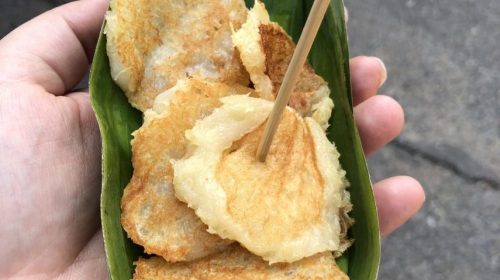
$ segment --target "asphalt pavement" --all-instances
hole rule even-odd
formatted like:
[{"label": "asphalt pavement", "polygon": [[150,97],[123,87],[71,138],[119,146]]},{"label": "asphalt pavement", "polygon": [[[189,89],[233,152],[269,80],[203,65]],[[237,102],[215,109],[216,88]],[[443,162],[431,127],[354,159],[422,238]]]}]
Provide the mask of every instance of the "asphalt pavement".
[{"label": "asphalt pavement", "polygon": [[[415,279],[424,280],[455,279],[500,279],[500,46],[500,0],[345,0],[350,15],[349,30],[351,55],[372,55],[381,57],[386,63],[389,77],[381,92],[393,97],[404,106],[407,126],[400,137],[368,160],[373,182],[389,176],[405,174],[418,178],[426,189],[427,199],[422,211],[401,228],[383,241],[381,269],[379,279]],[[54,6],[67,1],[19,0],[1,0],[0,5],[0,37],[26,20]]]},{"label": "asphalt pavement", "polygon": [[369,1],[347,0],[346,5],[350,12],[349,30],[351,55],[379,55],[386,63],[390,77],[381,92],[393,97],[404,106],[406,118],[405,130],[399,138],[368,161],[374,181],[390,176],[401,174],[414,176],[421,181],[427,193],[427,200],[421,212],[407,224],[383,241],[382,260],[380,279],[500,279],[500,58],[500,0],[373,0]]}]

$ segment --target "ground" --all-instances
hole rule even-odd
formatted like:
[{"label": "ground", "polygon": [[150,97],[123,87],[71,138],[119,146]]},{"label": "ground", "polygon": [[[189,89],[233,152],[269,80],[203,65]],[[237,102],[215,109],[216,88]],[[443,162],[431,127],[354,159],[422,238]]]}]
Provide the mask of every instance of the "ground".
[{"label": "ground", "polygon": [[[345,0],[350,13],[349,31],[351,55],[377,55],[386,62],[390,78],[381,91],[402,103],[406,113],[406,126],[402,135],[387,147],[369,160],[369,167],[374,181],[390,176],[402,174],[414,176],[421,181],[427,193],[427,200],[422,211],[408,223],[383,241],[380,279],[485,279],[497,279],[500,272],[500,50],[497,46],[500,39],[500,0]],[[31,17],[65,1],[1,0],[0,5],[0,37]]]},{"label": "ground", "polygon": [[380,56],[387,64],[389,79],[382,91],[402,102],[406,115],[406,126],[402,135],[385,149],[370,159],[369,164],[373,179],[377,180],[391,175],[404,174],[416,177],[421,181],[427,193],[427,200],[422,211],[406,225],[383,241],[380,279],[497,279],[500,274],[500,96],[500,50],[497,46],[500,38],[500,20],[497,16],[500,12],[500,1],[496,0],[418,0],[374,0],[370,1],[347,0],[346,5],[350,11],[350,46],[352,55],[366,54]]}]

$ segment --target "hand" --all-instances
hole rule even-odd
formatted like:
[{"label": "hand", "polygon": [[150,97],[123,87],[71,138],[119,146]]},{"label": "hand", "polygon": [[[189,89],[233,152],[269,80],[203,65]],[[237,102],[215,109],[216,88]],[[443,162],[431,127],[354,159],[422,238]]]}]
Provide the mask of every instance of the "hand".
[{"label": "hand", "polygon": [[[38,17],[17,29],[0,41],[0,179],[0,216],[2,223],[0,230],[0,278],[48,278],[103,279],[107,277],[99,218],[100,164],[100,139],[95,117],[90,106],[88,94],[84,91],[71,91],[83,76],[91,60],[97,37],[107,4],[107,0],[81,0],[60,7]],[[351,72],[355,105],[355,114],[365,150],[369,154],[380,148],[400,133],[403,124],[403,113],[401,107],[392,98],[375,95],[386,74],[383,65],[373,58],[360,57],[351,60]],[[422,188],[415,180],[407,177],[394,177],[375,184],[374,189],[380,216],[382,234],[386,235],[401,225],[418,210],[424,199]]]},{"label": "hand", "polygon": [[[386,68],[380,59],[372,57],[357,57],[350,60],[351,77],[355,119],[362,140],[365,153],[368,156],[381,148],[401,133],[404,123],[404,113],[400,105],[390,97],[382,95],[376,95],[379,88],[385,81],[387,77]],[[378,210],[381,234],[386,236],[402,225],[420,209],[425,199],[425,194],[419,182],[408,176],[398,176],[385,179],[373,185],[374,193]]]},{"label": "hand", "polygon": [[87,0],[74,2],[46,13],[23,25],[0,41],[0,243],[0,278],[21,278],[52,279],[56,277],[80,279],[105,279],[107,274],[99,222],[100,165],[100,138],[95,116],[90,106],[88,92],[71,90],[84,76],[92,57],[96,40],[107,5],[107,0]]}]

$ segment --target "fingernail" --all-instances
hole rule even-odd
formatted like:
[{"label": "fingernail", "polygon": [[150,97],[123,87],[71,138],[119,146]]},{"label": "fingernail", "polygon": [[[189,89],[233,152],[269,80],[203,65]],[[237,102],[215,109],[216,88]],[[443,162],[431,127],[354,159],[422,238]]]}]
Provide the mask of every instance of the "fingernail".
[{"label": "fingernail", "polygon": [[387,70],[384,63],[380,58],[376,57],[371,57],[378,61],[382,69],[381,78],[379,87],[380,87],[386,82],[387,78]]}]

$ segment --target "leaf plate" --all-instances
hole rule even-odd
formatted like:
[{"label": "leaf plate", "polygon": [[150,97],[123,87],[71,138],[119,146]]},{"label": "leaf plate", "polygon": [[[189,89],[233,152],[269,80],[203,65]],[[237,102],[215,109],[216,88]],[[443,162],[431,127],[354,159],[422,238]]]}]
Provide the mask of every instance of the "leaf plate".
[{"label": "leaf plate", "polygon": [[[353,206],[351,215],[356,221],[348,234],[355,241],[350,249],[337,259],[338,265],[354,280],[376,279],[380,258],[380,238],[377,213],[368,171],[359,135],[354,120],[353,115],[349,67],[349,56],[347,34],[344,19],[343,0],[332,0],[309,56],[309,61],[317,72],[328,81],[335,107],[327,134],[329,139],[335,143],[341,155],[340,160],[342,166],[347,172],[347,177],[351,185],[349,189]],[[124,188],[132,176],[130,134],[142,124],[142,117],[140,112],[131,107],[122,91],[112,80],[106,50],[106,37],[101,29],[92,65],[90,79],[90,93],[92,105],[97,116],[102,138],[102,173],[101,216],[106,256],[110,278],[114,280],[131,279],[134,270],[133,263],[141,254],[142,250],[128,239],[120,224],[120,201]],[[284,27],[294,40],[298,39],[312,4],[314,0],[268,0],[264,1],[272,19]],[[246,0],[248,6],[253,6],[253,1]]]}]

